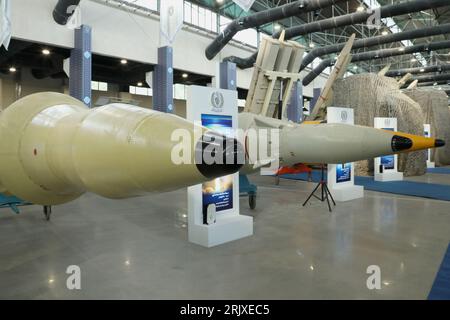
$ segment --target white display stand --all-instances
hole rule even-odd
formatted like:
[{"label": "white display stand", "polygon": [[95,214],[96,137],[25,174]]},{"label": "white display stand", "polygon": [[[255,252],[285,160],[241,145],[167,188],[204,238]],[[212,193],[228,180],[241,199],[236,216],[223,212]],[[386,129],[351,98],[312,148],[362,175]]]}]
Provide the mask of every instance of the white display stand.
[{"label": "white display stand", "polygon": [[[431,161],[431,149],[428,149],[427,152],[427,158],[426,165],[427,163],[427,168],[435,168],[435,163]],[[424,136],[430,138],[431,136],[431,125],[429,124],[424,124]]]},{"label": "white display stand", "polygon": [[[378,157],[374,159],[374,180],[383,182],[390,181],[399,181],[403,180],[403,173],[398,171],[398,155],[390,155],[386,156]],[[374,120],[374,127],[380,129],[395,131],[397,131],[397,118],[389,118],[375,117]],[[384,166],[383,167],[382,173],[380,166]]]},{"label": "white display stand", "polygon": [[[345,164],[328,164],[328,176],[327,185],[335,201],[344,202],[364,197],[364,188],[361,186],[356,186],[354,183],[354,167],[353,163],[349,163]],[[352,125],[354,124],[354,114],[353,109],[348,108],[328,107],[327,110],[327,123],[340,123]]]},{"label": "white display stand", "polygon": [[[237,173],[227,177],[215,179],[214,183],[219,185],[225,179],[232,179],[232,191],[230,189],[207,193],[204,184],[196,185],[188,188],[188,238],[190,242],[209,248],[218,245],[249,236],[253,235],[253,217],[240,215],[239,212],[239,175]],[[233,90],[226,90],[208,87],[190,86],[187,92],[187,119],[208,126],[205,122],[205,119],[215,119],[219,124],[214,123],[214,130],[228,134],[238,127],[237,91]],[[218,208],[216,214],[215,221],[210,224],[204,224],[204,215],[203,194],[204,188],[206,195],[217,195],[222,197],[221,202],[218,202]],[[223,130],[220,128],[220,121],[230,123],[231,119],[231,126],[224,126]],[[223,200],[222,193],[225,199]]]}]

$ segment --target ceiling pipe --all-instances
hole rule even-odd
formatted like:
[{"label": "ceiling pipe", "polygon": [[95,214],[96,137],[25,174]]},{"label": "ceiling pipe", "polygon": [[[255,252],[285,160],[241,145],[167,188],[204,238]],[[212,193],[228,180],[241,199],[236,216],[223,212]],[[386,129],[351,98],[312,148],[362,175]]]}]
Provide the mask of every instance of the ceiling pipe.
[{"label": "ceiling pipe", "polygon": [[206,49],[205,54],[208,60],[213,59],[238,32],[246,29],[260,26],[265,24],[271,22],[298,15],[302,13],[314,11],[323,8],[328,7],[336,3],[343,2],[347,0],[300,0],[270,9],[258,12],[254,14],[234,20],[226,27],[224,31],[220,33]]},{"label": "ceiling pipe", "polygon": [[[416,0],[384,6],[374,10],[368,9],[364,11],[349,14],[301,25],[284,30],[285,32],[285,39],[290,39],[295,37],[312,33],[355,24],[368,23],[370,18],[374,17],[375,10],[379,10],[379,17],[383,18],[416,12],[433,8],[436,8],[448,5],[448,0]],[[223,60],[235,62],[239,68],[244,69],[252,67],[256,60],[257,53],[247,58],[228,57]],[[278,32],[273,35],[274,38],[278,38],[282,32]],[[337,49],[336,53],[341,49]]]},{"label": "ceiling pipe", "polygon": [[[370,18],[375,17],[376,10],[379,10],[379,17],[383,18],[401,15],[439,7],[448,6],[450,1],[446,0],[416,0],[414,1],[410,1],[384,6],[377,9],[367,9],[361,12],[357,12],[328,19],[320,20],[316,22],[306,24],[293,27],[285,30],[285,37],[287,39],[315,32],[333,29],[339,27],[363,23],[369,23]],[[372,21],[370,22],[374,23],[377,21]],[[277,34],[274,35],[276,38]]]},{"label": "ceiling pipe", "polygon": [[68,21],[73,14],[75,10],[75,9],[79,4],[81,0],[58,0],[58,1],[53,11],[53,17],[55,21],[56,22],[61,25],[66,25]]},{"label": "ceiling pipe", "polygon": [[450,85],[450,81],[439,81],[435,82],[423,82],[418,84],[417,87],[427,87],[439,85]]},{"label": "ceiling pipe", "polygon": [[[417,53],[420,52],[433,51],[450,48],[450,40],[445,41],[437,42],[428,44],[424,44],[416,45],[408,47],[401,47],[390,49],[384,49],[366,52],[352,55],[351,62],[357,62],[390,57],[395,56]],[[327,68],[333,66],[336,60],[334,59],[325,59],[305,77],[302,82],[305,87],[309,84]]]},{"label": "ceiling pipe", "polygon": [[424,76],[420,76],[411,78],[407,83],[409,83],[415,80],[418,80],[419,83],[428,82],[434,82],[446,81],[450,80],[450,73],[446,73],[444,74],[428,75]]},{"label": "ceiling pipe", "polygon": [[402,76],[408,73],[414,74],[423,73],[441,72],[446,71],[450,71],[450,64],[445,64],[443,65],[436,65],[423,67],[407,68],[395,70],[388,71],[385,75],[389,77],[393,77]]},{"label": "ceiling pipe", "polygon": [[[374,46],[406,40],[410,40],[420,38],[450,33],[450,23],[408,31],[396,33],[357,40],[353,44],[352,50]],[[345,43],[338,44],[322,47],[311,50],[304,58],[301,65],[300,70],[305,69],[315,58],[334,53],[339,52],[345,47]]]}]

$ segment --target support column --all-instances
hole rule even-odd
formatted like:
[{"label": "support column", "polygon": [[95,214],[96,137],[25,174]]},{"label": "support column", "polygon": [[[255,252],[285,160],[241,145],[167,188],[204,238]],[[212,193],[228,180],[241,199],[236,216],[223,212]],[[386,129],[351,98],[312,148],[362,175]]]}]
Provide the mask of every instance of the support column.
[{"label": "support column", "polygon": [[172,113],[174,112],[173,92],[173,48],[168,46],[158,48],[158,63],[155,67],[153,74],[153,109],[161,112]]},{"label": "support column", "polygon": [[314,108],[317,102],[320,97],[320,96],[322,89],[320,88],[314,88],[313,91],[313,98],[310,103],[310,114],[312,114]]},{"label": "support column", "polygon": [[[237,90],[237,73],[236,64],[231,62],[221,62],[219,65],[219,85],[220,89]],[[249,198],[249,205],[252,210],[255,209],[256,204],[256,200],[257,186],[252,184],[251,183],[246,175],[239,173],[239,194],[247,194]],[[235,107],[238,108],[238,106]]]},{"label": "support column", "polygon": [[237,75],[236,64],[231,62],[221,62],[220,65],[220,80],[219,78],[220,83],[219,85],[221,89],[236,90],[237,90]]},{"label": "support column", "polygon": [[293,86],[292,92],[291,95],[291,99],[288,105],[287,110],[287,114],[288,120],[298,123],[302,121],[303,109],[303,87],[300,81],[297,81]]},{"label": "support column", "polygon": [[70,63],[70,68],[69,85],[70,95],[78,99],[84,103],[90,108],[92,104],[91,88],[92,72],[92,54],[91,50],[92,36],[91,27],[83,24],[79,29],[75,29],[74,36],[75,36],[74,47],[71,52]]}]

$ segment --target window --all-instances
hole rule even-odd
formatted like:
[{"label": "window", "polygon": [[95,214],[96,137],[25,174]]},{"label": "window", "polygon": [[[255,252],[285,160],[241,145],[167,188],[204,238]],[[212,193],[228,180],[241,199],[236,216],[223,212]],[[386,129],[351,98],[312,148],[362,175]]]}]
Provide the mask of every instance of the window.
[{"label": "window", "polygon": [[153,96],[153,90],[150,88],[142,87],[130,86],[129,89],[129,93],[137,95],[148,96]]},{"label": "window", "polygon": [[217,14],[210,10],[191,3],[192,2],[184,1],[184,22],[194,25],[200,28],[215,32],[217,32]]},{"label": "window", "polygon": [[185,1],[184,4],[184,21],[190,24],[192,24],[192,4],[189,2]]},{"label": "window", "polygon": [[125,2],[128,2],[132,4],[155,11],[158,11],[158,1],[156,0],[125,0]]},{"label": "window", "polygon": [[173,98],[179,100],[186,100],[186,86],[182,84],[174,84],[173,89]]},{"label": "window", "polygon": [[104,91],[104,92],[108,91],[108,84],[105,82],[103,82],[91,81],[91,90],[100,91]]}]

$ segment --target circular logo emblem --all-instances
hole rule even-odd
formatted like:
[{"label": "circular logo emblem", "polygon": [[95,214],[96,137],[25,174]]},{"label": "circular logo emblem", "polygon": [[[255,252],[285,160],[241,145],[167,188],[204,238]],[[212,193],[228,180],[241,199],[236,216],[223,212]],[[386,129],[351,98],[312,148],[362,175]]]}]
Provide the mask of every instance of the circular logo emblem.
[{"label": "circular logo emblem", "polygon": [[213,111],[218,112],[222,112],[223,107],[224,103],[224,98],[222,93],[218,92],[214,92],[211,96],[211,104],[213,108]]}]

